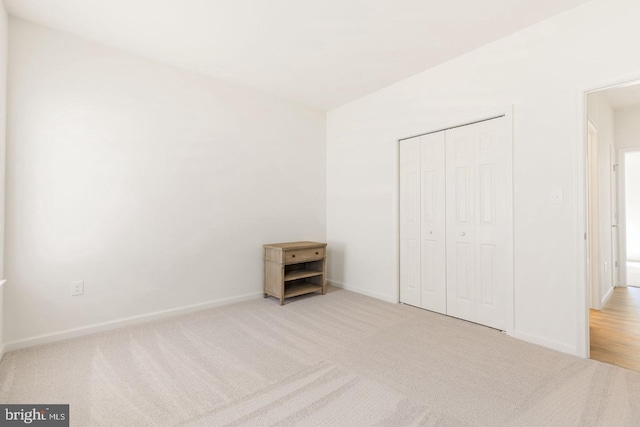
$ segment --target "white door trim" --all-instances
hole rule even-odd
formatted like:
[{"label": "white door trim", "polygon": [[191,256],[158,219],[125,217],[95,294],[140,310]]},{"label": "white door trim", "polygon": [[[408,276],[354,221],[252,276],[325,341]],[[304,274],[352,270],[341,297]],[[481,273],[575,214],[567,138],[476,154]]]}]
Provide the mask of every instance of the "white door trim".
[{"label": "white door trim", "polygon": [[590,341],[589,332],[589,295],[587,269],[587,253],[588,247],[585,235],[588,227],[587,214],[588,210],[586,194],[587,188],[587,149],[588,133],[587,122],[588,118],[587,107],[587,95],[593,92],[614,87],[622,87],[632,85],[640,80],[640,75],[636,74],[607,80],[582,87],[578,89],[577,98],[578,103],[576,123],[579,137],[576,142],[576,163],[575,168],[576,172],[575,183],[576,203],[575,212],[577,260],[576,266],[577,270],[577,355],[584,358],[589,358],[590,354],[589,345]]},{"label": "white door trim", "polygon": [[[395,233],[393,255],[395,272],[394,276],[396,281],[394,301],[400,302],[400,197],[400,141],[406,139],[428,133],[435,132],[503,116],[505,117],[505,133],[508,143],[512,146],[511,157],[511,162],[509,174],[513,182],[514,161],[513,138],[513,104],[499,107],[480,109],[475,113],[460,115],[446,122],[432,123],[425,126],[426,131],[420,134],[401,137],[393,141],[395,157],[394,161],[395,173],[394,198],[395,202],[392,209],[395,227],[394,232]],[[514,306],[515,302],[514,297],[515,281],[513,252],[514,254],[514,212],[513,189],[512,191],[508,205],[511,210],[508,214],[509,224],[512,234],[507,249],[512,256],[508,265],[510,270],[511,286],[507,287],[507,298],[509,302],[506,309],[506,335],[514,336],[515,321]]]},{"label": "white door trim", "polygon": [[[591,119],[587,116],[587,145],[591,144],[591,147],[587,146],[587,178],[586,183],[587,229],[587,280],[590,297],[590,308],[600,310],[602,305],[602,299],[599,269],[600,259],[600,253],[599,240],[600,235],[599,224],[599,200],[598,195],[599,191],[598,154],[598,128]],[[595,140],[591,140],[592,135]],[[594,239],[596,235],[598,239]]]}]

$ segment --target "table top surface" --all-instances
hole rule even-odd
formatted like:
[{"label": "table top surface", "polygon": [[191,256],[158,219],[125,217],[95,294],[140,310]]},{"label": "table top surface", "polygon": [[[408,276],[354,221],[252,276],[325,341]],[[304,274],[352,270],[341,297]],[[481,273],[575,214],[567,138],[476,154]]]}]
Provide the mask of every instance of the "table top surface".
[{"label": "table top surface", "polygon": [[263,245],[264,248],[268,248],[285,250],[304,249],[311,248],[326,247],[327,243],[307,241],[300,241],[298,242],[291,242],[279,243],[267,244]]}]

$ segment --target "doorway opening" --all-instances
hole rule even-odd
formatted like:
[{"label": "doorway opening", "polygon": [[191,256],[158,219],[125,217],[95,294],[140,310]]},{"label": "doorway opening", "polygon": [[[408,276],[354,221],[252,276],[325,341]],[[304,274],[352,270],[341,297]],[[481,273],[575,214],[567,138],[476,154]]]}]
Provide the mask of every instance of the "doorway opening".
[{"label": "doorway opening", "polygon": [[585,300],[588,316],[587,355],[593,359],[634,370],[640,371],[640,81],[586,92],[585,145],[586,261],[587,294]]}]

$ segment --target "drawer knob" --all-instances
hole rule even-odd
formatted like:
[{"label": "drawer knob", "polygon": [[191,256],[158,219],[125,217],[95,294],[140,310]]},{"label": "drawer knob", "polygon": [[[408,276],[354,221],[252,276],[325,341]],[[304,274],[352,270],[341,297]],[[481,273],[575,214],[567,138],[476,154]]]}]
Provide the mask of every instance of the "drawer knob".
[{"label": "drawer knob", "polygon": [[295,258],[295,254],[294,255],[293,253],[292,258]]},{"label": "drawer knob", "polygon": [[314,253],[317,255],[319,255],[319,252]]}]

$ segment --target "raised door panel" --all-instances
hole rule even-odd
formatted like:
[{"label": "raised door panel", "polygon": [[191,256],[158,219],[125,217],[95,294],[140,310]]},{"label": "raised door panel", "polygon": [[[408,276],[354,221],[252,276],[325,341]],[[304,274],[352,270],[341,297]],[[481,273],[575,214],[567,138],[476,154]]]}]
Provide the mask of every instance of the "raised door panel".
[{"label": "raised door panel", "polygon": [[476,156],[475,177],[475,215],[477,219],[475,230],[475,255],[477,262],[475,268],[476,296],[476,322],[484,325],[503,330],[507,327],[507,310],[510,303],[508,288],[512,286],[511,211],[512,180],[511,175],[511,148],[505,133],[505,118],[499,118],[471,125],[474,131]]},{"label": "raised door panel", "polygon": [[422,290],[421,307],[435,312],[446,313],[446,242],[445,191],[445,132],[440,132],[421,136],[421,213],[422,217],[421,224],[421,250]]},{"label": "raised door panel", "polygon": [[475,141],[473,129],[467,126],[446,131],[446,262],[447,314],[456,317],[475,322],[475,307],[476,301],[474,233],[475,229]]},{"label": "raised door panel", "polygon": [[400,283],[400,301],[410,305],[421,307],[421,229],[420,225],[421,219],[421,184],[420,167],[421,157],[420,136],[400,142],[399,154],[400,158]]}]

